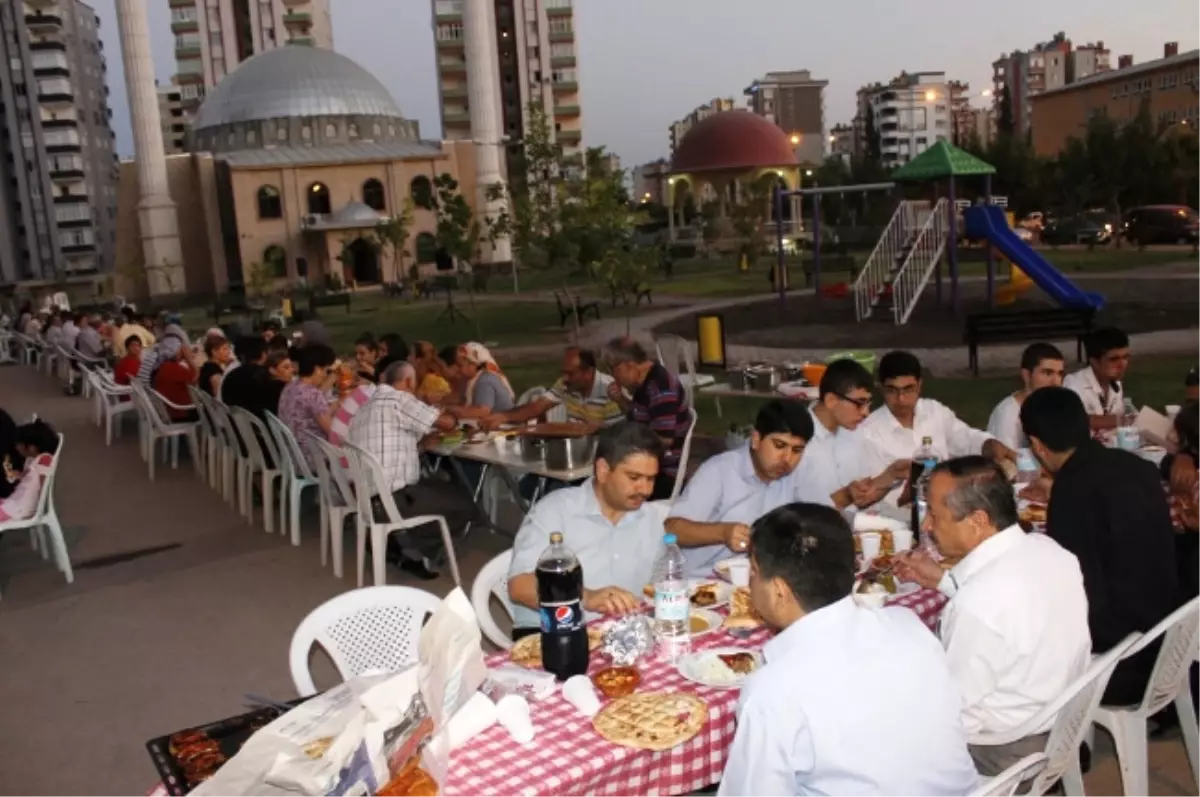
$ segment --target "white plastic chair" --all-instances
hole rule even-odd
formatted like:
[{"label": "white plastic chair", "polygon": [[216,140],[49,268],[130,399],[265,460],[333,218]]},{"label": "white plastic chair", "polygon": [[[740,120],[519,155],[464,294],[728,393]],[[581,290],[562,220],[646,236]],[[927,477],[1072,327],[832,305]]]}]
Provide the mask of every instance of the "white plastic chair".
[{"label": "white plastic chair", "polygon": [[1014,794],[1021,784],[1034,778],[1045,769],[1048,759],[1044,752],[1029,754],[1008,768],[1003,772],[985,781],[972,793],[973,797],[1009,797]]},{"label": "white plastic chair", "polygon": [[[691,347],[688,342],[678,335],[664,334],[655,339],[656,351],[659,363],[677,376],[687,395],[689,406],[694,406],[694,393],[697,388],[716,383],[713,375],[697,373]],[[679,369],[681,361],[685,368]]]},{"label": "white plastic chair", "polygon": [[[321,502],[321,565],[325,566],[327,549],[331,552],[334,576],[343,578],[344,543],[343,539],[345,518],[352,514],[356,515],[356,545],[360,548],[365,545],[365,530],[358,515],[358,506],[348,468],[342,461],[346,454],[326,440],[310,434],[308,443],[316,454],[318,485]],[[359,574],[361,584],[361,566]]]},{"label": "white plastic chair", "polygon": [[73,571],[71,566],[61,525],[53,498],[53,494],[58,468],[64,448],[64,436],[59,432],[57,447],[49,467],[42,482],[34,514],[30,518],[0,523],[0,533],[29,529],[34,548],[39,551],[45,559],[52,550],[56,565],[63,574],[68,584],[73,582]]},{"label": "white plastic chair", "polygon": [[206,481],[212,489],[219,489],[221,463],[220,459],[223,440],[215,418],[212,398],[194,385],[188,385],[188,392],[197,409],[200,420],[198,434]]},{"label": "white plastic chair", "polygon": [[1004,745],[1037,734],[1048,722],[1052,723],[1044,752],[1047,758],[1046,767],[1036,776],[1027,794],[1042,795],[1061,778],[1067,795],[1084,795],[1083,783],[1078,760],[1079,749],[1091,724],[1095,710],[1116,665],[1131,647],[1141,638],[1141,634],[1132,634],[1107,652],[1094,658],[1083,674],[1064,690],[1061,695],[1020,726],[1003,734],[971,736],[968,741],[973,745]]},{"label": "white plastic chair", "polygon": [[512,558],[512,550],[497,555],[480,570],[472,586],[471,593],[471,601],[481,630],[488,639],[502,649],[510,649],[513,643],[511,636],[500,629],[492,615],[491,600],[493,596],[498,599],[511,621],[513,617],[512,604],[508,594],[508,573]]},{"label": "white plastic chair", "polygon": [[689,405],[690,424],[681,452],[680,460],[670,499],[672,503],[678,498],[686,478],[688,461],[690,457],[690,448],[692,440],[698,421],[698,415],[693,405]]},{"label": "white plastic chair", "polygon": [[1196,654],[1200,615],[1200,598],[1194,598],[1161,621],[1124,654],[1126,658],[1138,653],[1159,638],[1164,639],[1141,704],[1121,707],[1100,705],[1092,720],[1112,734],[1126,796],[1149,794],[1147,734],[1147,720],[1173,700],[1194,778],[1200,780],[1197,764],[1197,719],[1193,708],[1188,673]]},{"label": "white plastic chair", "polygon": [[[228,412],[247,448],[248,454],[246,465],[241,470],[241,487],[242,511],[253,524],[254,509],[252,484],[256,473],[261,474],[261,489],[265,531],[273,533],[275,510],[274,482],[284,476],[281,464],[283,458],[270,432],[264,423],[242,407],[231,407]],[[286,534],[287,527],[281,511],[281,529]],[[281,482],[280,493],[281,505],[286,488]]]},{"label": "white plastic chair", "polygon": [[134,401],[139,404],[139,412],[142,422],[142,434],[143,454],[148,463],[150,481],[154,480],[158,444],[159,440],[166,441],[170,449],[172,468],[178,469],[178,441],[181,437],[187,440],[194,458],[199,466],[199,461],[195,439],[196,422],[172,420],[166,410],[169,408],[184,410],[194,409],[191,405],[186,406],[176,405],[144,385],[135,382],[133,388]]},{"label": "white plastic chair", "polygon": [[116,384],[106,373],[98,371],[92,374],[97,413],[97,424],[104,424],[106,445],[111,446],[115,428],[118,435],[121,429],[121,419],[129,413],[137,411],[137,404],[132,400],[133,387]]},{"label": "white plastic chair", "polygon": [[275,414],[266,411],[267,425],[281,454],[280,466],[283,473],[283,495],[287,498],[288,513],[283,517],[281,533],[290,533],[292,545],[299,546],[301,542],[301,500],[304,489],[311,487],[318,487],[318,478],[291,430]]},{"label": "white plastic chair", "polygon": [[313,610],[299,625],[293,635],[289,653],[289,666],[298,695],[305,698],[316,693],[309,666],[309,654],[314,643],[320,645],[330,657],[342,678],[347,679],[372,671],[395,672],[418,660],[420,634],[426,617],[437,610],[440,600],[437,596],[419,589],[401,586],[374,586],[350,591],[335,597]]},{"label": "white plastic chair", "polygon": [[[422,515],[409,518],[402,517],[377,458],[363,449],[346,441],[345,447],[355,488],[360,520],[370,535],[374,583],[380,585],[386,583],[386,546],[388,535],[434,522],[439,526],[454,584],[462,586],[451,535],[445,517],[438,515]],[[365,551],[361,536],[357,549],[358,580],[362,585]],[[378,497],[386,519],[381,521],[376,519],[372,507],[372,497]]]},{"label": "white plastic chair", "polygon": [[247,455],[244,451],[227,406],[215,400],[208,403],[210,414],[221,440],[220,453],[220,473],[221,493],[224,500],[231,505],[236,506],[238,475],[245,464]]}]

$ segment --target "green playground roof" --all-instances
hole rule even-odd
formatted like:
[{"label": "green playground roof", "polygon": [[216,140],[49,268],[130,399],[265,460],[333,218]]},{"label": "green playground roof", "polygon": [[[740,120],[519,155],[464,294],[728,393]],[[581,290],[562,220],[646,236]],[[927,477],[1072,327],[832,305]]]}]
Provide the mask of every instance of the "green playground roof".
[{"label": "green playground roof", "polygon": [[950,144],[944,140],[938,140],[935,144],[904,165],[896,169],[891,176],[892,180],[916,182],[952,177],[996,174],[996,168],[971,154]]}]

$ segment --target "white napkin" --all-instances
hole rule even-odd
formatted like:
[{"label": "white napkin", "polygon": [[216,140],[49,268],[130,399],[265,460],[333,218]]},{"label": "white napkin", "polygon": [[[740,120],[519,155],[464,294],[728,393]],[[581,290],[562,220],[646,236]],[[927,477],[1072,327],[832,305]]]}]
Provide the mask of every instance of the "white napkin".
[{"label": "white napkin", "polygon": [[852,530],[856,532],[861,532],[885,529],[893,531],[900,531],[909,530],[909,523],[874,512],[860,511],[854,515]]}]

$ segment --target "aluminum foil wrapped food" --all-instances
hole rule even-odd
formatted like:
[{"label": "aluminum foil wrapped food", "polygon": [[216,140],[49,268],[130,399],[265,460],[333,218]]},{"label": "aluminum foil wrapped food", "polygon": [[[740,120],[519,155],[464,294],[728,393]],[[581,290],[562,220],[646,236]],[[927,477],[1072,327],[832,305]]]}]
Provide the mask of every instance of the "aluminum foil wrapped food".
[{"label": "aluminum foil wrapped food", "polygon": [[654,648],[654,640],[653,621],[649,617],[639,614],[632,614],[616,620],[604,633],[603,652],[609,656],[616,666],[631,666],[641,657],[650,655]]}]

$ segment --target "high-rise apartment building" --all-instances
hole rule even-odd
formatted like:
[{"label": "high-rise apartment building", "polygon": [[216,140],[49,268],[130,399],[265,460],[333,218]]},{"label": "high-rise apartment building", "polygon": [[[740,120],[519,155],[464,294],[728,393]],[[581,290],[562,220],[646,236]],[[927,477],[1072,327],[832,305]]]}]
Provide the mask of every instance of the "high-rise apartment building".
[{"label": "high-rise apartment building", "polygon": [[715,98],[709,103],[699,106],[687,115],[671,124],[669,128],[670,151],[673,156],[679,144],[690,129],[700,122],[716,114],[735,110],[736,106],[734,98]]},{"label": "high-rise apartment building", "polygon": [[[554,137],[567,158],[583,165],[582,114],[573,0],[493,0],[498,63],[497,67],[502,136],[509,144],[510,158],[517,150],[526,128],[527,107],[534,102],[541,104]],[[443,134],[447,140],[473,139],[469,103],[462,0],[432,0],[433,21]]]},{"label": "high-rise apartment building", "polygon": [[108,106],[107,69],[96,12],[80,0],[0,0],[0,283],[56,279],[112,271],[115,233],[117,162]]},{"label": "high-rise apartment building", "polygon": [[175,37],[176,72],[173,81],[178,87],[185,126],[189,124],[207,92],[240,63],[257,53],[287,44],[313,46],[332,49],[333,41],[330,0],[167,0],[171,10],[171,29]]},{"label": "high-rise apartment building", "polygon": [[836,124],[830,130],[830,154],[848,160],[856,155],[854,144],[854,135],[855,129],[852,124]]},{"label": "high-rise apartment building", "polygon": [[157,86],[159,110],[165,154],[178,154],[186,151],[186,139],[187,127],[184,120],[184,113],[180,87],[175,85]]},{"label": "high-rise apartment building", "polygon": [[773,122],[789,135],[798,160],[803,164],[819,164],[824,160],[827,141],[825,131],[823,92],[829,81],[812,78],[809,70],[768,72],[764,77],[754,80],[745,90],[748,108],[753,112]]},{"label": "high-rise apartment building", "polygon": [[1002,54],[993,64],[993,102],[998,109],[1006,90],[1011,108],[1014,131],[1023,134],[1030,130],[1031,110],[1030,98],[1046,91],[1056,90],[1081,79],[1110,69],[1110,51],[1104,47],[1103,41],[1088,44],[1074,49],[1071,40],[1059,32],[1049,41],[1039,43],[1029,50]]},{"label": "high-rise apartment building", "polygon": [[955,92],[962,93],[966,84],[957,84],[959,88],[952,92],[953,83],[947,82],[945,72],[905,72],[886,84],[875,84],[858,90],[859,113],[854,126],[860,151],[865,154],[869,148],[867,119],[868,115],[878,137],[880,161],[886,168],[893,168],[911,160],[939,140],[951,140],[953,133],[951,109]]}]

